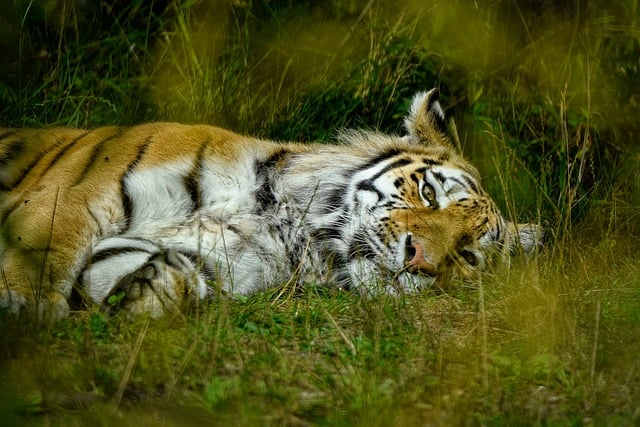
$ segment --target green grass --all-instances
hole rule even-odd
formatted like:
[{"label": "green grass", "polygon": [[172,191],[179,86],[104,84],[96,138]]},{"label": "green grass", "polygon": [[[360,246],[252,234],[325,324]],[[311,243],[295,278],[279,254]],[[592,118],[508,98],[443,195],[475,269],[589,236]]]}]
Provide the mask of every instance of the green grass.
[{"label": "green grass", "polygon": [[244,299],[224,298],[207,302],[187,317],[148,322],[106,318],[93,307],[55,325],[32,325],[1,318],[0,365],[0,417],[3,425],[210,425],[634,425],[640,421],[640,260],[640,152],[637,140],[640,111],[640,43],[638,2],[493,2],[489,4],[408,1],[399,9],[396,2],[355,0],[309,1],[144,1],[52,2],[17,1],[0,7],[0,123],[11,126],[57,124],[92,126],[162,120],[215,123],[238,131],[276,139],[327,140],[341,127],[371,127],[397,133],[412,93],[440,85],[444,108],[453,116],[461,146],[484,175],[484,184],[510,218],[539,221],[549,231],[549,244],[531,260],[513,258],[511,267],[485,274],[479,283],[454,286],[446,292],[371,298],[312,286],[304,289],[280,288]]},{"label": "green grass", "polygon": [[584,247],[564,254],[566,266],[559,268],[557,256],[547,250],[535,259],[485,277],[475,288],[460,286],[447,293],[368,298],[344,292],[311,287],[303,290],[278,289],[245,299],[222,299],[206,303],[189,318],[128,322],[91,311],[77,313],[69,320],[50,328],[20,328],[5,320],[1,376],[4,417],[15,424],[85,425],[89,423],[134,425],[161,422],[189,425],[204,422],[223,425],[292,424],[368,425],[461,424],[632,424],[638,420],[640,366],[637,327],[640,317],[640,261],[618,257],[615,248]]}]

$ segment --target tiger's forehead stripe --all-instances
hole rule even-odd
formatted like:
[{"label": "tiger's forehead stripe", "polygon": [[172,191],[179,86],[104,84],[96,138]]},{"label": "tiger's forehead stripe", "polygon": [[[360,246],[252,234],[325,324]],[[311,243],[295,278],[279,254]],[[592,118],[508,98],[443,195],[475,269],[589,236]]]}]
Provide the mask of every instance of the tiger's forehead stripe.
[{"label": "tiger's forehead stripe", "polygon": [[[463,172],[464,179],[469,181],[468,186],[473,187],[475,192],[479,192],[475,182],[479,179],[479,173],[472,165],[460,157],[447,152],[443,153],[437,151],[433,153],[425,153],[423,149],[415,152],[402,152],[394,153],[394,156],[403,156],[401,157],[409,160],[406,164],[395,164],[394,167],[400,167],[412,164],[422,169],[443,166],[454,168]],[[383,158],[385,160],[393,156]]]},{"label": "tiger's forehead stripe", "polygon": [[391,148],[387,150],[373,157],[373,158],[369,159],[355,170],[356,173],[362,171],[367,170],[393,157],[403,153],[403,151],[397,148]]},{"label": "tiger's forehead stripe", "polygon": [[413,163],[413,159],[402,157],[396,160],[395,160],[372,175],[368,180],[372,181],[377,179],[382,175],[391,170],[398,169],[402,167]]},{"label": "tiger's forehead stripe", "polygon": [[445,175],[442,171],[436,170],[435,171],[431,171],[431,175],[438,180],[441,185],[448,181],[452,181],[459,185],[460,187],[471,190],[474,194],[478,195],[482,194],[479,189],[474,180],[470,177],[463,171],[459,171],[459,173],[455,175],[451,174]]}]

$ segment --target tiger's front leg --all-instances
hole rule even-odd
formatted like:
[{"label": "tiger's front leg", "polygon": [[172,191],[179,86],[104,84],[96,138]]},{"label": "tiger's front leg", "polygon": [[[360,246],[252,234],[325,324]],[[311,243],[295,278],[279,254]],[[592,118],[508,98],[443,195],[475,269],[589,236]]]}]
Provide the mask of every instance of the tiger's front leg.
[{"label": "tiger's front leg", "polygon": [[58,270],[54,271],[51,263],[65,259],[58,253],[52,254],[45,250],[22,250],[18,248],[3,249],[0,241],[0,315],[6,313],[16,317],[26,316],[35,318],[49,323],[68,317],[70,309],[67,300],[72,288],[72,281],[55,280]]},{"label": "tiger's front leg", "polygon": [[292,268],[288,255],[287,246],[279,233],[277,226],[264,216],[253,214],[237,214],[224,219],[202,213],[178,226],[152,230],[150,233],[140,233],[151,237],[162,247],[173,248],[179,253],[188,254],[190,259],[198,259],[198,266],[207,279],[215,282],[219,289],[232,294],[248,295],[266,288],[274,284],[283,283],[291,278]]},{"label": "tiger's front leg", "polygon": [[141,238],[127,237],[116,237],[103,240],[94,249],[89,263],[81,275],[81,287],[93,302],[110,311],[121,311],[131,316],[148,312],[154,319],[169,313],[183,313],[193,304],[207,295],[207,285],[188,257],[174,249],[164,249],[150,241]]}]

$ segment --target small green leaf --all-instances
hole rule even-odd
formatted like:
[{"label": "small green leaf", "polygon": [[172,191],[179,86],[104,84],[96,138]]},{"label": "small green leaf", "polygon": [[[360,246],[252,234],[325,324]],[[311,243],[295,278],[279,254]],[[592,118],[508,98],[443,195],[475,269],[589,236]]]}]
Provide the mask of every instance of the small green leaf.
[{"label": "small green leaf", "polygon": [[126,292],[123,290],[121,290],[116,293],[108,297],[107,301],[108,305],[114,306],[118,304],[126,297]]}]

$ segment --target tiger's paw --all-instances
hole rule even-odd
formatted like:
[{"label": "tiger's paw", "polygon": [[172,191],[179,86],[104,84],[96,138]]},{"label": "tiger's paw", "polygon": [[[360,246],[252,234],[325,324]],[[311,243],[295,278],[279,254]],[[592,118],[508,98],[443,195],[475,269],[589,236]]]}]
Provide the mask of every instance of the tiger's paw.
[{"label": "tiger's paw", "polygon": [[207,286],[188,259],[174,251],[170,251],[154,257],[146,264],[137,270],[127,275],[114,286],[112,290],[101,304],[110,313],[122,312],[126,317],[134,317],[141,314],[148,314],[152,318],[158,318],[170,314],[174,315],[184,313],[196,302],[205,296]]},{"label": "tiger's paw", "polygon": [[65,297],[58,292],[53,291],[40,296],[37,301],[19,291],[11,289],[0,289],[0,311],[8,314],[13,317],[19,317],[26,316],[34,318],[47,323],[53,323],[69,316],[70,309]]}]

